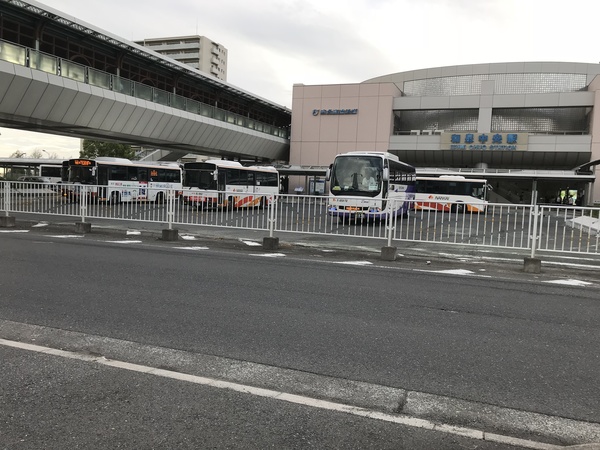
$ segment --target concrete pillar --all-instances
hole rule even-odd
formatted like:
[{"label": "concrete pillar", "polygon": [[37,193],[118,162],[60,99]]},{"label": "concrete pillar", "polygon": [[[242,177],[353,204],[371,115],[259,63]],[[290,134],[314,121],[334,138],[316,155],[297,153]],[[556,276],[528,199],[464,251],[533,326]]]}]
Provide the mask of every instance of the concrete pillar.
[{"label": "concrete pillar", "polygon": [[389,246],[385,246],[381,248],[381,259],[387,261],[395,261],[397,256],[397,247]]},{"label": "concrete pillar", "polygon": [[11,228],[15,227],[15,217],[13,216],[0,216],[0,227],[3,228]]},{"label": "concrete pillar", "polygon": [[176,229],[163,229],[162,232],[162,240],[167,241],[177,241],[178,239],[178,230]]},{"label": "concrete pillar", "polygon": [[274,250],[278,250],[279,246],[279,238],[277,237],[264,237],[263,240],[263,249],[266,250],[272,251]]},{"label": "concrete pillar", "polygon": [[534,273],[539,274],[541,271],[541,261],[539,258],[525,257],[524,260],[524,272],[529,273]]},{"label": "concrete pillar", "polygon": [[76,225],[76,232],[82,234],[83,234],[91,232],[91,223],[85,222],[78,222],[74,225]]}]

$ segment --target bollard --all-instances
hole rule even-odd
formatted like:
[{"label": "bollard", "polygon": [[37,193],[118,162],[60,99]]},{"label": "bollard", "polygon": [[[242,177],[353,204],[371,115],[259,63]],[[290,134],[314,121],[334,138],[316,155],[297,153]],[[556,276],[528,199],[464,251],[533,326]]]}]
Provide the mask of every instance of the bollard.
[{"label": "bollard", "polygon": [[76,232],[79,233],[83,234],[91,232],[91,223],[87,222],[77,222],[75,223],[76,227]]},{"label": "bollard", "polygon": [[395,261],[397,256],[397,247],[389,246],[385,246],[381,248],[381,259],[387,261]]},{"label": "bollard", "polygon": [[264,237],[263,240],[263,249],[266,250],[272,251],[274,250],[278,250],[279,246],[279,238],[277,237]]},{"label": "bollard", "polygon": [[178,231],[179,230],[170,228],[171,229],[163,229],[162,232],[162,240],[167,241],[177,241],[178,239]]},{"label": "bollard", "polygon": [[532,257],[525,257],[524,260],[524,272],[529,273],[534,273],[538,274],[541,273],[541,259]]},{"label": "bollard", "polygon": [[15,217],[13,216],[0,216],[0,228],[11,228],[15,227]]}]

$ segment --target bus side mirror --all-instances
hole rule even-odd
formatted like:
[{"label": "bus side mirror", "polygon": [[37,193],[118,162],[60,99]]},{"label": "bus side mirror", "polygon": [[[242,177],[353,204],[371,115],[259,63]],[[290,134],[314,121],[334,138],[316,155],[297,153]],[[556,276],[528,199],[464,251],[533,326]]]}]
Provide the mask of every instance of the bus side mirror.
[{"label": "bus side mirror", "polygon": [[389,181],[389,167],[388,169],[387,167],[383,169],[382,177],[385,182]]},{"label": "bus side mirror", "polygon": [[331,165],[330,167],[326,169],[326,172],[325,177],[326,181],[330,181],[331,173]]},{"label": "bus side mirror", "polygon": [[218,171],[216,170],[212,172],[213,178],[216,182],[218,179]]}]

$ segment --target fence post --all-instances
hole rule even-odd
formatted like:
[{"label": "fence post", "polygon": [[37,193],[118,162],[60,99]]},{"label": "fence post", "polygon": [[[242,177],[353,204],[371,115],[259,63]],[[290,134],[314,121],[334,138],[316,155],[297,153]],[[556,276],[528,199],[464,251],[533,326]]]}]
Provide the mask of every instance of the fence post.
[{"label": "fence post", "polygon": [[88,196],[89,195],[88,188],[90,186],[84,185],[79,185],[80,191],[79,202],[80,200],[80,208],[81,222],[76,222],[76,231],[80,233],[86,233],[91,231],[91,223],[86,223],[85,220],[87,212]]},{"label": "fence post", "polygon": [[263,238],[263,249],[268,250],[277,250],[279,247],[279,238],[275,237],[274,238],[275,219],[275,215],[277,206],[279,202],[279,194],[275,194],[272,200],[268,206],[268,214],[269,232],[269,236]]},{"label": "fence post", "polygon": [[4,206],[3,206],[5,213],[3,216],[0,216],[0,227],[6,228],[10,228],[15,227],[15,216],[9,216],[10,202],[11,191],[10,186],[11,188],[10,182],[6,181],[2,181],[2,186],[4,193]]},{"label": "fence post", "polygon": [[387,201],[388,205],[386,209],[388,211],[386,219],[387,246],[381,247],[381,259],[388,261],[395,261],[397,256],[397,248],[392,245],[392,238],[395,228],[396,213],[395,215],[396,207],[396,199],[392,199]]},{"label": "fence post", "polygon": [[531,239],[531,256],[524,259],[524,271],[530,273],[541,273],[541,260],[538,258],[536,258],[537,242],[539,237],[538,232],[539,204],[534,203],[531,210],[533,217],[533,222],[530,239]]},{"label": "fence post", "polygon": [[162,240],[169,241],[178,241],[178,230],[173,228],[174,212],[174,208],[176,191],[172,189],[167,191],[167,200],[166,204],[167,212],[167,222],[168,228],[162,230]]}]

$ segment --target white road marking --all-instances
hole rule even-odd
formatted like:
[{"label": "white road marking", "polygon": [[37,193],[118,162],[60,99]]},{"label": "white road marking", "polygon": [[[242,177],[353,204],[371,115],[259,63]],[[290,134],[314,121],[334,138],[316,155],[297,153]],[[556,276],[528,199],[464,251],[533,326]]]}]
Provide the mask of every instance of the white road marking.
[{"label": "white road marking", "polygon": [[140,240],[118,240],[114,241],[103,241],[106,242],[110,243],[127,244],[142,243],[142,241]]},{"label": "white road marking", "polygon": [[27,233],[30,231],[28,230],[0,230],[0,233]]},{"label": "white road marking", "polygon": [[571,279],[565,279],[563,280],[559,280],[543,281],[546,283],[558,284],[574,286],[584,286],[591,285],[592,283],[579,280]]},{"label": "white road marking", "polygon": [[134,230],[127,230],[126,234],[129,235],[140,235],[141,233],[140,231]]},{"label": "white road marking", "polygon": [[336,264],[350,265],[363,266],[367,265],[371,265],[374,263],[367,261],[345,261],[341,262],[332,262]]},{"label": "white road marking", "polygon": [[49,237],[58,238],[80,238],[84,236],[82,235],[53,235]]},{"label": "white road marking", "polygon": [[45,227],[49,225],[47,222],[41,222],[39,223],[32,226],[33,227]]},{"label": "white road marking", "polygon": [[474,272],[469,270],[463,269],[450,269],[446,270],[431,271],[429,272],[440,273],[448,274],[463,275],[470,275],[474,274]]},{"label": "white road marking", "polygon": [[209,248],[210,247],[194,246],[190,247],[172,247],[176,249],[193,250],[208,250]]},{"label": "white road marking", "polygon": [[189,235],[180,235],[180,237],[184,240],[195,240],[196,238],[195,236]]},{"label": "white road marking", "polygon": [[271,257],[285,257],[286,255],[282,253],[265,253],[263,254],[250,254],[250,256]]},{"label": "white road marking", "polygon": [[0,345],[60,357],[77,360],[140,373],[172,379],[219,389],[225,389],[260,397],[268,398],[304,406],[339,412],[361,417],[407,426],[462,436],[477,440],[493,442],[520,447],[541,450],[556,450],[563,447],[545,443],[495,434],[469,428],[434,422],[416,417],[404,415],[387,413],[335,402],[246,385],[207,377],[186,374],[170,370],[163,369],[100,357],[8,340],[0,339]]},{"label": "white road marking", "polygon": [[241,239],[240,240],[241,242],[249,246],[261,246],[262,244],[258,242],[254,241],[247,240]]}]

